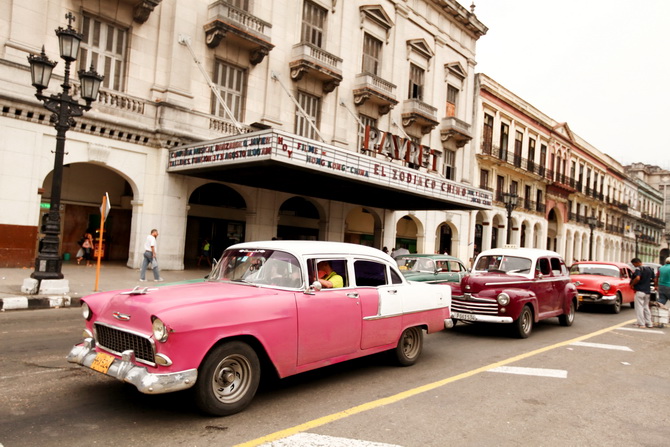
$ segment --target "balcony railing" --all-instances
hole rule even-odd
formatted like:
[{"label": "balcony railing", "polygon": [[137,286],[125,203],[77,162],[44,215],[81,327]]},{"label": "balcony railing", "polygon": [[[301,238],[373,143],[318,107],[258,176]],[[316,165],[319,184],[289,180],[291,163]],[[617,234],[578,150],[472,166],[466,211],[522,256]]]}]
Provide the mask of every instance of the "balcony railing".
[{"label": "balcony railing", "polygon": [[396,85],[380,77],[370,73],[361,73],[356,76],[353,93],[354,99],[354,103],[358,106],[365,104],[367,101],[378,105],[380,114],[383,115],[389,112],[391,108],[398,104],[395,94]]},{"label": "balcony railing", "polygon": [[302,42],[293,46],[291,61],[289,64],[291,71],[291,78],[295,81],[299,81],[306,73],[323,82],[323,88],[326,93],[331,92],[339,85],[343,78],[341,66],[342,62],[342,58],[332,54],[308,42]]},{"label": "balcony railing", "polygon": [[421,126],[422,133],[427,134],[439,124],[437,120],[437,108],[420,100],[415,98],[405,100],[403,103],[402,118],[403,126],[408,127],[415,123]]},{"label": "balcony railing", "polygon": [[255,65],[261,62],[264,58],[274,47],[271,43],[270,31],[273,25],[264,21],[245,10],[237,7],[227,0],[218,0],[209,5],[209,16],[210,22],[204,26],[207,47],[216,48],[225,37],[232,36],[232,45],[240,46],[249,50],[249,61]]}]

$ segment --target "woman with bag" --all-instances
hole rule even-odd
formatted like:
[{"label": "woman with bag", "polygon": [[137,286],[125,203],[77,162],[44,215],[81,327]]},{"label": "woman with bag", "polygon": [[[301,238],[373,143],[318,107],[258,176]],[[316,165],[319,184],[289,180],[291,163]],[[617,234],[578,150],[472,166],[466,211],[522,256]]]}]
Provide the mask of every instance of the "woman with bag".
[{"label": "woman with bag", "polygon": [[81,246],[80,250],[81,254],[78,251],[77,262],[79,265],[82,259],[86,259],[86,266],[92,266],[91,261],[93,258],[93,253],[94,245],[93,241],[92,234],[87,231],[79,242]]}]

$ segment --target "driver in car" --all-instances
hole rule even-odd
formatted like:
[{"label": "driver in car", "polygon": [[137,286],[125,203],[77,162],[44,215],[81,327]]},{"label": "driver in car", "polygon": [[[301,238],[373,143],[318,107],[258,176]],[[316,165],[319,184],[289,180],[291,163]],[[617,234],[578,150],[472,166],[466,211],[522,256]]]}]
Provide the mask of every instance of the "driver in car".
[{"label": "driver in car", "polygon": [[329,261],[320,261],[317,265],[319,280],[323,288],[343,288],[343,278],[338,273],[333,270]]}]

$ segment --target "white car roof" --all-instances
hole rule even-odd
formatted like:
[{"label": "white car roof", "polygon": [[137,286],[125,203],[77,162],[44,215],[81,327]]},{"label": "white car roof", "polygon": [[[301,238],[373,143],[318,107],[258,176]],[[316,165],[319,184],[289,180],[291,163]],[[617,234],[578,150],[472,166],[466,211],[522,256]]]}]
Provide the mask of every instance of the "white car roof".
[{"label": "white car roof", "polygon": [[273,240],[271,241],[261,241],[238,243],[227,248],[230,249],[268,249],[285,251],[302,257],[316,255],[361,255],[377,257],[393,264],[396,262],[391,257],[380,250],[372,247],[350,243],[321,241],[291,240]]},{"label": "white car roof", "polygon": [[532,259],[536,259],[540,257],[544,257],[548,256],[562,258],[558,253],[553,251],[541,249],[527,248],[496,248],[483,251],[479,256],[502,255],[517,256],[524,257]]}]

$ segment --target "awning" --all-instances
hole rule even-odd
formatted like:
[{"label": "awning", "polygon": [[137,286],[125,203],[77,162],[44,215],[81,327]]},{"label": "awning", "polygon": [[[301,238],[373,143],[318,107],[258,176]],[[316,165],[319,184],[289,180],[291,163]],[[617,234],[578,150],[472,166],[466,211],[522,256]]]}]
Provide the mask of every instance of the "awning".
[{"label": "awning", "polygon": [[361,154],[277,130],[268,129],[241,135],[228,137],[174,148],[169,151],[168,173],[180,174],[301,195],[394,210],[458,210],[491,209],[492,194],[488,191],[445,179],[436,175],[407,167],[382,155],[374,156]]}]

